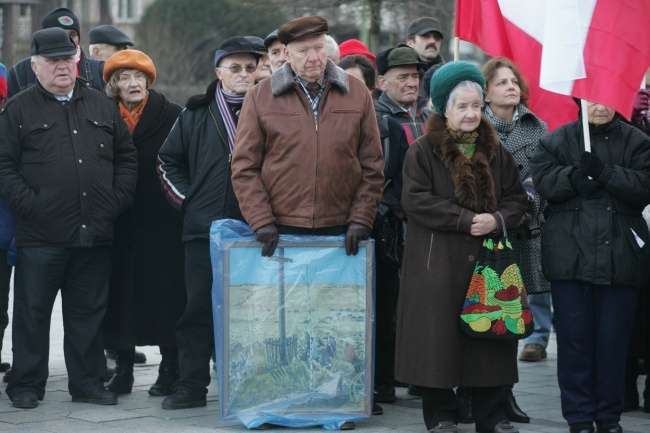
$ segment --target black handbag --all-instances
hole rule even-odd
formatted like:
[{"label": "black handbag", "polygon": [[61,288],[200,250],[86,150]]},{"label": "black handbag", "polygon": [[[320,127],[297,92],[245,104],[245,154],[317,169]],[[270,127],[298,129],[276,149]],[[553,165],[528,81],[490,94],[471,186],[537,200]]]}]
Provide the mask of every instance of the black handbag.
[{"label": "black handbag", "polygon": [[373,224],[373,237],[375,240],[375,249],[377,258],[386,264],[398,269],[401,268],[404,246],[406,224],[404,211],[398,199],[389,194],[384,194],[380,203],[376,217]]},{"label": "black handbag", "polygon": [[460,316],[461,329],[468,335],[476,338],[500,340],[517,340],[525,338],[532,334],[534,327],[533,317],[529,307],[527,294],[511,243],[508,239],[504,220],[501,214],[497,212],[501,220],[503,232],[503,237],[499,239],[485,238],[482,244]]}]

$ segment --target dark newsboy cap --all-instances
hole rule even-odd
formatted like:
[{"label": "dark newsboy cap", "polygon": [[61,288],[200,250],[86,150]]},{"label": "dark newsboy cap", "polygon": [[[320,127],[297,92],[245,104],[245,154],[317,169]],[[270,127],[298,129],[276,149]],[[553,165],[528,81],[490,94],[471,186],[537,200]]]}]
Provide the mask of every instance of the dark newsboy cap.
[{"label": "dark newsboy cap", "polygon": [[244,36],[244,38],[248,40],[252,43],[255,50],[257,51],[261,51],[268,52],[268,48],[264,45],[264,40],[259,37],[255,36]]},{"label": "dark newsboy cap", "polygon": [[214,66],[217,67],[222,59],[233,54],[250,54],[255,57],[256,61],[260,59],[262,55],[258,53],[252,43],[246,38],[239,36],[235,36],[224,41],[216,52],[215,55]]},{"label": "dark newsboy cap", "polygon": [[300,17],[283,24],[278,30],[278,40],[285,45],[293,41],[306,37],[313,36],[328,32],[328,23],[322,16],[309,16],[307,17]]},{"label": "dark newsboy cap", "polygon": [[384,75],[390,68],[398,66],[408,66],[413,65],[418,69],[426,65],[422,62],[421,62],[416,51],[410,47],[401,44],[396,47],[385,50],[379,53],[376,57],[377,75]]},{"label": "dark newsboy cap", "polygon": [[77,54],[77,49],[75,44],[66,31],[61,28],[56,27],[52,27],[35,32],[32,39],[30,47],[30,55],[39,55],[45,57],[70,56]]},{"label": "dark newsboy cap", "polygon": [[267,36],[264,40],[264,44],[267,49],[277,40],[278,40],[278,29],[276,29],[268,35]]},{"label": "dark newsboy cap", "polygon": [[91,30],[89,34],[89,44],[98,44],[102,43],[117,46],[127,45],[132,46],[134,45],[133,41],[124,33],[120,30],[112,25],[101,25]]},{"label": "dark newsboy cap", "polygon": [[441,31],[441,27],[440,23],[437,19],[430,17],[422,17],[413,21],[408,25],[406,37],[407,39],[415,35],[423,35],[430,32],[436,32],[440,34],[441,38],[445,38]]}]

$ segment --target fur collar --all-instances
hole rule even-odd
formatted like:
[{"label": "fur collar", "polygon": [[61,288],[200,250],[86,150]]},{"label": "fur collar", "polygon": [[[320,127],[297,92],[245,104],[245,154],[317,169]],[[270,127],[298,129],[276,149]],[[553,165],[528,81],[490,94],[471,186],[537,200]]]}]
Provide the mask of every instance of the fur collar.
[{"label": "fur collar", "polygon": [[434,151],[451,174],[455,190],[455,198],[460,205],[477,213],[494,213],[497,209],[497,202],[494,182],[490,168],[490,163],[497,153],[498,137],[494,129],[488,120],[483,117],[477,130],[478,136],[474,155],[470,158],[463,156],[446,128],[445,120],[436,114],[432,114],[428,120],[427,133]]},{"label": "fur collar", "polygon": [[[293,87],[294,79],[290,64],[287,62],[279,69],[274,72],[270,77],[273,96],[278,96]],[[328,59],[326,67],[328,82],[336,86],[344,93],[349,93],[350,91],[348,74],[340,68],[335,65],[332,61]]]},{"label": "fur collar", "polygon": [[216,78],[209,85],[205,93],[193,96],[189,98],[186,104],[186,110],[193,111],[203,106],[208,106],[215,98],[215,96],[217,85],[220,79]]}]

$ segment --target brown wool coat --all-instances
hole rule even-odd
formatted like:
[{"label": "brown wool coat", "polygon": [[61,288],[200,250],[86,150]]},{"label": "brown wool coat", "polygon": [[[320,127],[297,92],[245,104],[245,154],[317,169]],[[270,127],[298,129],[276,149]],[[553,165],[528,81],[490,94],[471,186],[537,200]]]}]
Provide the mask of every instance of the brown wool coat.
[{"label": "brown wool coat", "polygon": [[515,342],[500,342],[469,338],[460,329],[459,316],[483,238],[469,235],[471,222],[476,213],[499,211],[505,219],[507,228],[514,228],[524,216],[528,205],[526,193],[520,183],[518,169],[510,152],[501,145],[491,124],[484,117],[479,126],[475,153],[471,159],[462,156],[446,129],[444,120],[433,114],[428,121],[428,134],[415,141],[407,153],[403,173],[404,183],[402,201],[408,220],[408,225],[398,306],[395,378],[406,383],[435,388],[451,388],[457,386],[496,386],[518,382]]}]

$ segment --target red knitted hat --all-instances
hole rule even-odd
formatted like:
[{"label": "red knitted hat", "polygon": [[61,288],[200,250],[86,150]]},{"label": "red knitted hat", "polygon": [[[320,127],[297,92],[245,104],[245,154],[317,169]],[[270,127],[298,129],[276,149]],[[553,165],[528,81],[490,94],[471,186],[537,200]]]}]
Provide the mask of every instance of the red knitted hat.
[{"label": "red knitted hat", "polygon": [[369,59],[374,65],[375,59],[375,55],[370,52],[367,47],[364,43],[357,39],[351,39],[343,42],[339,45],[340,55],[341,59],[347,56],[352,55],[362,55]]}]

